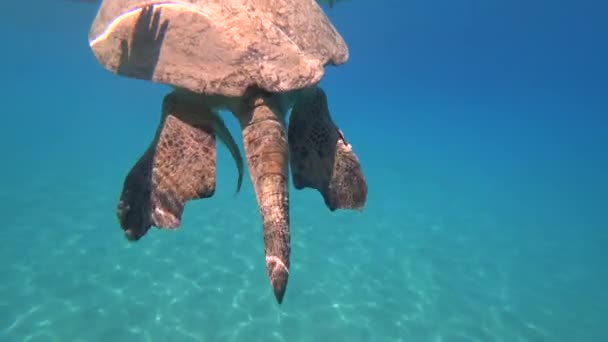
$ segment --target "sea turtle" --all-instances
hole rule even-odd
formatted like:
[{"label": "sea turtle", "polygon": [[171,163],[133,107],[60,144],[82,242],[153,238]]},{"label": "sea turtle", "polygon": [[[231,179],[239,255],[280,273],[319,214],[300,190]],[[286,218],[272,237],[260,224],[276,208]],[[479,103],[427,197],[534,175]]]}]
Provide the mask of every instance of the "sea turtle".
[{"label": "sea turtle", "polygon": [[[213,196],[215,189],[216,135],[227,144],[237,162],[241,159],[238,148],[217,112],[221,110],[232,111],[240,124],[248,167],[262,219],[267,271],[277,302],[281,303],[285,294],[290,264],[288,169],[290,164],[295,189],[312,188],[320,191],[329,210],[346,209],[362,210],[367,198],[367,185],[358,159],[330,116],[325,92],[319,85],[327,65],[341,65],[348,60],[348,47],[315,0],[191,0],[187,1],[135,0],[103,0],[90,30],[89,43],[94,55],[103,67],[119,75],[170,85],[173,89],[163,100],[161,121],[153,142],[126,177],[118,206],[119,221],[128,240],[138,240],[153,226],[160,228],[178,228],[186,201]],[[286,115],[292,109],[288,128],[285,123]]]}]

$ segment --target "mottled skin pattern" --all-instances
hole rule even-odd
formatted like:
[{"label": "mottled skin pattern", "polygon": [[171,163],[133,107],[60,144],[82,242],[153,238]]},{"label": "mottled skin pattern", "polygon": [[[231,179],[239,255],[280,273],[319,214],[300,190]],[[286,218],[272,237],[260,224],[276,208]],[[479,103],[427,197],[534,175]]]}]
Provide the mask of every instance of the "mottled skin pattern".
[{"label": "mottled skin pattern", "polygon": [[277,300],[280,304],[284,296],[288,280],[290,260],[289,207],[288,178],[288,144],[286,131],[284,123],[284,115],[270,96],[256,94],[244,100],[236,113],[242,128],[243,141],[250,173],[263,223],[263,231],[267,271]]},{"label": "mottled skin pattern", "polygon": [[124,183],[123,190],[118,206],[119,220],[128,240],[137,240],[143,236],[152,225],[161,228],[175,228],[179,226],[185,202],[192,199],[211,197],[214,193],[216,182],[216,141],[213,132],[213,116],[209,110],[201,107],[192,107],[192,103],[181,103],[175,93],[171,93],[163,100],[163,113],[160,126],[153,142],[129,173]]},{"label": "mottled skin pattern", "polygon": [[300,93],[293,107],[290,119],[288,132],[292,174],[295,189],[308,187],[316,189],[321,193],[328,208],[333,211],[337,209],[362,209],[367,197],[367,185],[359,162],[351,147],[345,140],[344,136],[331,119],[328,107],[326,94],[320,87],[314,87]]}]

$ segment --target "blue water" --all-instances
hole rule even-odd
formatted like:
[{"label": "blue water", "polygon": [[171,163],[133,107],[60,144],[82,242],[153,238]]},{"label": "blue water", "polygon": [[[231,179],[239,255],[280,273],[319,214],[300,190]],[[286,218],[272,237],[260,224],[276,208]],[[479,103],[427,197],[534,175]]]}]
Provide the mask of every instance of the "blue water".
[{"label": "blue water", "polygon": [[[281,307],[274,299],[265,271],[260,218],[248,174],[241,193],[234,197],[235,171],[227,149],[219,147],[217,191],[213,198],[188,204],[179,231],[152,230],[136,244],[125,241],[114,212],[125,174],[149,144],[157,125],[161,101],[167,87],[111,75],[95,61],[86,39],[98,5],[55,0],[19,2],[4,2],[0,22],[2,75],[0,141],[2,152],[0,175],[0,341],[598,341],[608,341],[607,205],[608,201],[608,57],[606,5],[599,1],[458,1],[342,1],[326,12],[351,48],[347,65],[330,69],[323,82],[333,116],[361,160],[370,191],[364,212],[328,212],[317,192],[291,190],[292,268],[287,294]],[[227,123],[241,144],[237,121],[227,115]]]}]

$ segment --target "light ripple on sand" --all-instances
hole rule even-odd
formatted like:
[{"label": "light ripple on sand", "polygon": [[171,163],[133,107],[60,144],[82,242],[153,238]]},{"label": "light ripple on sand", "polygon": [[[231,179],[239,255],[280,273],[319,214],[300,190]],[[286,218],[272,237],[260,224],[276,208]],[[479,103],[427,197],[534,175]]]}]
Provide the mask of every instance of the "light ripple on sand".
[{"label": "light ripple on sand", "polygon": [[[279,308],[273,299],[264,267],[261,227],[252,192],[248,190],[238,197],[220,196],[217,201],[202,201],[188,207],[181,230],[170,232],[153,229],[137,244],[126,243],[113,215],[116,201],[112,196],[90,196],[97,193],[108,194],[106,182],[100,184],[68,180],[43,181],[26,190],[30,198],[19,200],[2,234],[12,242],[0,250],[3,260],[13,260],[0,266],[3,282],[0,286],[0,329],[4,328],[2,339],[19,341],[52,338],[62,341],[99,341],[112,339],[138,341],[196,340],[207,341],[297,341],[338,340],[361,341],[557,341],[561,337],[600,330],[596,321],[579,317],[567,308],[577,308],[576,299],[584,300],[579,308],[594,301],[577,295],[571,290],[590,275],[575,269],[575,263],[564,257],[581,246],[566,246],[532,236],[538,245],[525,244],[525,235],[496,234],[505,224],[489,211],[474,212],[455,201],[432,201],[384,202],[386,207],[372,206],[362,215],[346,213],[327,214],[321,202],[308,205],[307,199],[318,201],[317,193],[293,197],[292,226],[292,274],[285,302]],[[563,257],[552,260],[542,253],[563,249]],[[569,332],[564,328],[573,322],[579,323]],[[601,306],[594,304],[599,316]]]}]

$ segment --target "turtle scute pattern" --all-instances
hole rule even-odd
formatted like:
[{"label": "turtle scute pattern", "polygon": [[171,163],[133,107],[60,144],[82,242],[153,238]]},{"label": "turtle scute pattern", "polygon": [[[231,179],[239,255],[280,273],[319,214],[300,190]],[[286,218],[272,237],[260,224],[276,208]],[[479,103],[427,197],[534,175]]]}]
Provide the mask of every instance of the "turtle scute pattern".
[{"label": "turtle scute pattern", "polygon": [[128,239],[137,240],[143,236],[152,225],[161,228],[179,228],[185,203],[189,200],[210,197],[214,194],[216,182],[216,141],[213,132],[213,122],[208,119],[211,114],[200,107],[193,110],[189,108],[190,104],[177,101],[172,93],[165,98],[163,105],[163,118],[154,141],[126,178],[118,208],[119,219]]},{"label": "turtle scute pattern", "polygon": [[365,203],[367,195],[367,185],[358,159],[342,133],[336,126],[330,116],[326,95],[321,88],[317,87],[303,93],[295,103],[290,118],[288,134],[290,150],[290,158],[294,188],[299,189],[308,187],[316,189],[321,193],[328,208],[333,211],[337,209],[362,209]]}]

